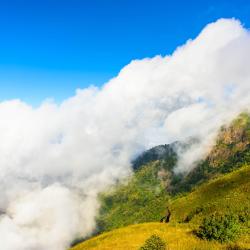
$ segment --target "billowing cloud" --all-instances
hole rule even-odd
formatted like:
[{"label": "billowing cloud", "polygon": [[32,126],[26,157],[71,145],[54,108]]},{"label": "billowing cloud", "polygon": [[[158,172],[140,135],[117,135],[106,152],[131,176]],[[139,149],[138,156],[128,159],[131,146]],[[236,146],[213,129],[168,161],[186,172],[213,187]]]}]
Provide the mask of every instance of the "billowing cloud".
[{"label": "billowing cloud", "polygon": [[90,234],[95,226],[95,216],[98,210],[97,194],[116,180],[130,174],[130,160],[144,149],[158,144],[167,143],[195,136],[201,139],[200,143],[181,155],[176,171],[188,171],[196,160],[203,156],[211,144],[219,127],[244,109],[248,109],[250,100],[250,34],[238,21],[222,19],[205,27],[197,38],[180,47],[170,56],[149,58],[133,61],[121,70],[118,76],[112,79],[101,88],[91,87],[77,91],[75,96],[58,105],[52,102],[44,102],[39,108],[34,108],[18,100],[13,100],[0,103],[0,186],[1,190],[0,205],[0,222],[1,250],[66,250],[73,238]]}]

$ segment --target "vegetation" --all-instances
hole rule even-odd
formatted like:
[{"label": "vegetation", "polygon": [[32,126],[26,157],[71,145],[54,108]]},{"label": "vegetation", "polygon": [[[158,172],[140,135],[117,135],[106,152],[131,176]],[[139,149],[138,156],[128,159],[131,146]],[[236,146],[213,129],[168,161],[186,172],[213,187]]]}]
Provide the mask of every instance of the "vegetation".
[{"label": "vegetation", "polygon": [[168,194],[166,192],[164,187],[161,182],[157,177],[159,167],[159,163],[157,163],[147,165],[136,172],[134,176],[130,179],[128,183],[121,184],[113,191],[101,195],[100,199],[102,204],[99,217],[97,219],[97,223],[99,231],[107,231],[127,225],[153,221],[159,221],[164,214],[166,209],[166,204],[169,198]]},{"label": "vegetation", "polygon": [[250,191],[250,166],[244,166],[242,168],[207,182],[198,187],[190,193],[178,198],[173,199],[170,206],[170,210],[172,211],[171,220],[177,222],[188,222],[193,224],[200,225],[205,218],[219,212],[221,215],[232,214],[239,216],[240,223],[242,224],[243,228],[248,228],[250,209],[250,201],[249,197]]},{"label": "vegetation", "polygon": [[[186,250],[219,250],[221,249],[226,250],[229,245],[225,244],[221,244],[216,242],[211,241],[205,241],[200,239],[193,234],[191,229],[186,225],[171,225],[163,223],[145,223],[143,224],[133,225],[122,228],[116,229],[110,232],[107,232],[100,235],[92,238],[72,248],[71,250],[110,250],[114,249],[125,250],[138,250],[152,234],[156,234],[165,242],[167,242],[167,249],[172,250],[179,250],[177,249]],[[236,244],[243,247],[247,247],[246,243],[244,238],[241,238]]]},{"label": "vegetation", "polygon": [[166,243],[157,235],[154,234],[148,238],[144,244],[139,250],[165,250],[166,248]]},{"label": "vegetation", "polygon": [[[90,249],[138,249],[150,244],[149,236],[158,235],[167,245],[168,249],[200,249],[232,249],[250,249],[250,181],[250,116],[242,113],[230,126],[222,128],[215,145],[205,159],[198,163],[196,169],[184,176],[174,174],[173,169],[178,159],[174,149],[176,145],[188,148],[188,144],[175,143],[171,145],[161,145],[147,151],[133,161],[134,174],[125,182],[119,184],[108,191],[100,195],[101,206],[100,213],[97,219],[98,232],[102,234],[75,246],[73,250]],[[166,215],[167,208],[171,212],[170,223],[153,223],[137,224],[145,222],[159,222],[162,217]],[[226,243],[231,240],[235,242]]]},{"label": "vegetation", "polygon": [[161,161],[166,169],[172,169],[175,164],[176,164],[177,160],[177,152],[176,154],[175,148],[179,143],[176,142],[171,144],[161,145],[154,147],[144,152],[140,155],[132,162],[132,166],[135,171],[140,169],[143,166],[155,161]]},{"label": "vegetation", "polygon": [[[167,244],[168,249],[178,250],[193,249],[201,250],[226,249],[237,250],[250,249],[249,228],[249,206],[250,201],[249,197],[250,189],[249,179],[250,175],[250,166],[245,166],[240,169],[219,177],[204,184],[198,187],[192,192],[181,197],[175,197],[169,206],[171,213],[171,218],[170,223],[147,223],[130,226],[99,235],[76,246],[72,250],[95,249],[125,249],[138,250],[153,233],[162,238]],[[216,241],[207,241],[196,237],[193,231],[198,229],[204,219],[217,212],[218,216],[230,213],[238,217],[237,223],[241,225],[240,238],[233,243],[216,243]],[[188,224],[185,218],[190,217]],[[110,220],[116,217],[109,216]],[[151,169],[149,165],[147,170]]]},{"label": "vegetation", "polygon": [[250,117],[247,113],[242,113],[238,118],[234,120],[230,126],[226,127],[222,127],[215,145],[212,149],[208,156],[197,165],[195,169],[185,176],[180,176],[179,178],[175,178],[172,182],[172,193],[178,193],[190,191],[194,187],[221,174],[228,173],[250,163]]},{"label": "vegetation", "polygon": [[216,240],[222,242],[228,242],[233,240],[239,235],[240,227],[239,221],[237,216],[233,215],[225,215],[223,216],[213,215],[204,219],[202,224],[197,232],[197,235],[203,239],[212,240]]}]

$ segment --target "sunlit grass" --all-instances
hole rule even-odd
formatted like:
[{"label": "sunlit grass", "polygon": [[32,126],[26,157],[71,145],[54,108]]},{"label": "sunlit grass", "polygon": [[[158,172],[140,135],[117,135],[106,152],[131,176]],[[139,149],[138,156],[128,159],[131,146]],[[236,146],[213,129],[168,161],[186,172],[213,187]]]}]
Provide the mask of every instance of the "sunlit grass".
[{"label": "sunlit grass", "polygon": [[[169,250],[204,250],[223,249],[227,249],[228,244],[220,244],[216,242],[211,242],[199,239],[192,233],[192,229],[185,225],[172,225],[160,223],[144,223],[114,230],[110,232],[104,233],[99,236],[95,237],[80,244],[72,248],[71,250],[85,250],[89,249],[102,250],[138,250],[139,247],[142,246],[146,239],[150,237],[153,234],[160,236],[167,244]],[[241,238],[237,244],[245,247],[249,246],[246,238]]]}]

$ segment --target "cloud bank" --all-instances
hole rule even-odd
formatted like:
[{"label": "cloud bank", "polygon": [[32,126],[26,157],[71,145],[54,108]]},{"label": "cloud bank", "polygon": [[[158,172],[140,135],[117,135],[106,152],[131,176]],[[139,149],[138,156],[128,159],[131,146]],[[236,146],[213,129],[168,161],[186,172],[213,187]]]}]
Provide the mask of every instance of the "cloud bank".
[{"label": "cloud bank", "polygon": [[65,250],[75,237],[88,235],[95,228],[95,216],[98,210],[97,194],[116,180],[130,174],[130,161],[142,150],[159,144],[172,142],[195,136],[201,139],[200,143],[181,155],[176,171],[190,171],[194,162],[207,152],[219,127],[244,109],[248,109],[250,100],[250,34],[237,20],[221,19],[206,26],[196,39],[188,41],[170,56],[158,56],[141,60],[135,60],[121,70],[118,76],[112,79],[101,88],[91,87],[77,91],[75,96],[58,105],[52,102],[44,102],[39,108],[34,108],[18,100],[7,101],[0,103],[0,222],[1,250]]}]

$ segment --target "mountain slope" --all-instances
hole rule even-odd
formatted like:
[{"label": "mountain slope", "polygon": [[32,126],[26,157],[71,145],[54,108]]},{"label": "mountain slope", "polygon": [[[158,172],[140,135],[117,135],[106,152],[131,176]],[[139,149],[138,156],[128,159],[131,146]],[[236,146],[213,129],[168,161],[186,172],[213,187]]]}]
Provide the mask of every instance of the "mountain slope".
[{"label": "mountain slope", "polygon": [[171,144],[160,145],[152,148],[144,152],[135,159],[132,162],[132,166],[135,171],[140,169],[143,166],[155,161],[160,161],[165,164],[165,168],[170,168],[171,170],[174,165],[175,165],[177,161],[177,157],[176,148],[180,144],[177,142],[175,142]]},{"label": "mountain slope", "polygon": [[[200,186],[192,192],[185,196],[174,199],[169,206],[171,213],[170,223],[147,223],[129,226],[124,228],[116,229],[110,232],[105,233],[79,244],[70,250],[105,249],[127,249],[137,249],[143,244],[145,240],[153,234],[157,234],[167,243],[168,249],[180,250],[200,249],[198,250],[229,249],[250,249],[249,213],[250,205],[250,166],[245,166],[240,169],[228,174],[223,175]],[[232,213],[239,216],[243,220],[241,224],[242,230],[241,236],[236,242],[228,244],[221,244],[214,242],[210,242],[198,239],[193,233],[193,229],[197,228],[202,219],[215,212],[225,214]]]},{"label": "mountain slope", "polygon": [[189,191],[194,187],[202,183],[203,182],[216,177],[218,175],[232,171],[239,168],[245,164],[250,164],[250,116],[246,113],[242,113],[228,126],[222,127],[215,144],[205,159],[198,163],[196,167],[192,171],[186,175],[179,178],[177,182],[172,183],[172,192],[177,193]]},{"label": "mountain slope", "polygon": [[[154,221],[159,221],[165,214],[168,204],[169,199],[175,197],[176,193],[190,192],[192,188],[218,176],[239,168],[246,163],[250,163],[250,120],[249,116],[245,114],[241,114],[230,126],[222,128],[215,145],[205,159],[199,163],[197,167],[192,172],[185,176],[176,176],[173,172],[173,168],[177,160],[177,155],[174,150],[177,143],[170,145],[164,145],[153,148],[145,152],[134,161],[134,165],[135,171],[133,176],[128,179],[126,183],[121,183],[111,191],[103,193],[100,197],[101,203],[100,215],[97,217],[98,227],[98,231],[101,232],[110,230],[131,224]],[[184,147],[188,147],[187,143]],[[146,163],[146,165],[140,165]]]},{"label": "mountain slope", "polygon": [[[214,146],[208,154],[206,158],[199,162],[196,167],[191,172],[186,175],[175,175],[173,169],[177,159],[174,145],[166,145],[158,146],[147,151],[137,158],[133,164],[134,174],[124,182],[120,183],[109,190],[100,195],[101,206],[100,213],[97,218],[98,229],[97,234],[133,224],[147,222],[159,222],[169,208],[171,213],[169,229],[171,231],[175,224],[181,231],[184,227],[189,230],[197,228],[205,217],[215,213],[224,214],[232,213],[241,219],[242,235],[242,244],[248,249],[250,249],[249,228],[250,224],[250,188],[249,184],[250,176],[250,118],[248,114],[243,113],[228,126],[221,129],[216,142]],[[115,243],[115,237],[112,241],[113,230],[110,234],[103,234],[111,246]],[[102,238],[96,237],[93,244],[98,247],[93,249],[106,249],[104,248],[98,248],[99,240],[105,245]],[[129,238],[132,241],[137,239],[136,232]],[[132,228],[136,230],[137,227],[127,227],[129,231]],[[119,239],[119,244],[123,244],[123,239]],[[124,249],[127,243],[123,246],[116,249]],[[191,235],[191,231],[189,231],[189,237],[196,237]],[[189,146],[189,144],[185,143],[180,145]],[[175,249],[188,249],[184,248],[172,248]],[[209,248],[204,249],[220,249],[218,248]],[[121,231],[114,231],[115,234]],[[203,247],[203,243],[198,243]],[[144,228],[143,230],[151,230]],[[195,249],[203,249],[199,247]]]},{"label": "mountain slope", "polygon": [[184,196],[173,200],[169,206],[171,211],[171,221],[182,222],[190,222],[196,224],[200,224],[203,219],[208,216],[215,213],[222,214],[226,214],[230,213],[236,215],[245,216],[245,220],[250,220],[250,166],[248,165],[237,170],[219,177],[201,185],[191,192]]},{"label": "mountain slope", "polygon": [[102,205],[97,220],[98,229],[100,232],[107,231],[132,224],[153,221],[159,221],[160,217],[164,215],[166,208],[166,204],[170,196],[166,192],[163,184],[157,176],[160,168],[159,162],[155,162],[147,165],[140,169],[131,177],[127,183],[121,184],[114,189],[101,195],[100,200]]}]

